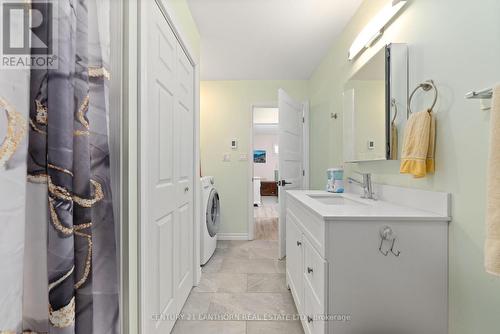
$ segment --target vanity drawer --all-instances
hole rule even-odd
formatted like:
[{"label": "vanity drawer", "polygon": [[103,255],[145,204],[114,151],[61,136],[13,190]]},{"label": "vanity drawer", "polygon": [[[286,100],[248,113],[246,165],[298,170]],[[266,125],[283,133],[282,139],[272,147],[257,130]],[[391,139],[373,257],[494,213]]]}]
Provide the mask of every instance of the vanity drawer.
[{"label": "vanity drawer", "polygon": [[303,321],[304,327],[307,334],[325,334],[326,326],[326,321],[324,321],[325,310],[324,305],[320,303],[317,299],[309,282],[306,279],[305,284],[305,292],[304,296],[305,306],[305,310],[304,315],[305,319]]},{"label": "vanity drawer", "polygon": [[314,248],[311,244],[307,239],[308,238],[303,238],[304,252],[304,280],[309,284],[313,294],[318,303],[324,308],[326,299],[327,291],[326,285],[327,281],[326,277],[327,275],[327,263]]},{"label": "vanity drawer", "polygon": [[326,230],[325,228],[326,224],[324,220],[320,217],[314,214],[308,209],[307,209],[299,202],[292,196],[288,195],[287,198],[287,208],[288,212],[292,214],[296,219],[299,223],[302,230],[304,234],[319,253],[323,257],[325,257],[325,242]]}]

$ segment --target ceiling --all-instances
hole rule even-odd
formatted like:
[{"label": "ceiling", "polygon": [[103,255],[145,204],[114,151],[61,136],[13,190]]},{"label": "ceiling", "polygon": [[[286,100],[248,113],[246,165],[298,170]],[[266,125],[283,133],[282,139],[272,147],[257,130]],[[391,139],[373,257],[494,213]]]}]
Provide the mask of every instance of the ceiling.
[{"label": "ceiling", "polygon": [[201,35],[201,80],[278,80],[309,79],[315,69],[326,54],[335,39],[342,31],[363,0],[187,0]]}]

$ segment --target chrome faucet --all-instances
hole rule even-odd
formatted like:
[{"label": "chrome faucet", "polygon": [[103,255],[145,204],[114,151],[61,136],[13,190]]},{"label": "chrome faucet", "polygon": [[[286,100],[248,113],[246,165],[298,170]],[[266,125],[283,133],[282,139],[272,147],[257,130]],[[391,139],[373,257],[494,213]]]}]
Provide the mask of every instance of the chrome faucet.
[{"label": "chrome faucet", "polygon": [[363,188],[363,192],[364,192],[361,198],[376,200],[373,190],[372,182],[370,173],[363,173],[355,172],[361,175],[363,180],[362,182],[350,177],[348,177],[349,184],[350,183],[355,183],[359,185]]}]

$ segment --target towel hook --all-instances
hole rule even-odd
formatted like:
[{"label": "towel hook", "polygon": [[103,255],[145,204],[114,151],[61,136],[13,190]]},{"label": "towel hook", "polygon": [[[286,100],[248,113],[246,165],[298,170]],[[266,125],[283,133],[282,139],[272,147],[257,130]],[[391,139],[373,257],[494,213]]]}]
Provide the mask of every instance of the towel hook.
[{"label": "towel hook", "polygon": [[391,122],[391,124],[394,124],[398,113],[398,109],[397,107],[396,100],[397,99],[393,98],[391,100],[391,107],[393,107],[395,112],[393,118]]},{"label": "towel hook", "polygon": [[386,226],[381,227],[379,231],[380,237],[380,239],[379,252],[385,256],[389,255],[390,249],[384,252],[382,249],[385,241],[391,241],[395,240],[395,236],[393,231],[391,227],[386,225]]},{"label": "towel hook", "polygon": [[419,84],[412,92],[409,98],[408,105],[408,115],[412,114],[411,106],[411,102],[414,95],[420,88],[424,91],[429,91],[434,88],[434,98],[433,102],[431,106],[428,110],[429,114],[433,110],[435,106],[437,101],[438,91],[436,86],[435,85],[433,80],[428,80],[424,82]]},{"label": "towel hook", "polygon": [[392,241],[392,246],[391,244],[390,252],[396,256],[397,257],[399,257],[401,253],[401,251],[397,250],[395,253],[394,248],[394,247],[396,240],[396,239],[395,237]]}]

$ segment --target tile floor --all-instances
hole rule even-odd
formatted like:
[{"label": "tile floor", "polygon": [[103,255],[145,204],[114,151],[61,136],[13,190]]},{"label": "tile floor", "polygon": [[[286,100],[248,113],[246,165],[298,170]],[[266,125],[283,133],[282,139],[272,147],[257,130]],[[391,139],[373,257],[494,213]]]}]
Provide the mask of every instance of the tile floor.
[{"label": "tile floor", "polygon": [[[285,273],[285,262],[277,260],[278,248],[277,241],[259,240],[252,241],[219,241],[217,250],[211,259],[202,269],[202,278],[199,286],[193,289],[183,309],[183,315],[197,317],[239,315],[293,315],[297,313],[292,297],[286,286]],[[215,334],[302,334],[303,330],[299,321],[291,320],[278,320],[266,321],[230,319],[237,321],[201,320],[179,320],[173,330],[174,334],[194,333]]]}]

